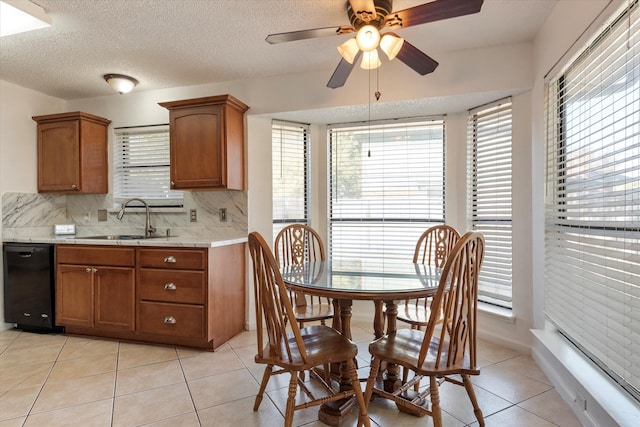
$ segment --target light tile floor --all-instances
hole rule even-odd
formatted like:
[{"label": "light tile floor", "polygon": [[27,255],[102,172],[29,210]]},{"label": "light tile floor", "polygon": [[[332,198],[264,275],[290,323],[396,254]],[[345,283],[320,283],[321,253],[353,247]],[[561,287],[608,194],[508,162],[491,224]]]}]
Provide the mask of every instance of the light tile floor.
[{"label": "light tile floor", "polygon": [[[0,427],[19,426],[198,426],[269,427],[283,425],[288,376],[273,376],[267,387],[267,396],[256,413],[251,410],[264,367],[254,363],[256,331],[243,332],[214,352],[47,334],[37,334],[9,330],[0,332]],[[532,359],[506,348],[482,340],[479,344],[481,375],[472,379],[488,427],[580,426],[579,422]],[[471,406],[463,388],[445,382],[441,387],[444,426],[477,426]],[[418,418],[398,412],[393,403],[383,399],[375,399],[370,404],[369,413],[373,426],[433,426],[431,417]],[[368,375],[367,346],[372,334],[365,325],[355,324],[352,328],[354,340],[359,343],[360,376]],[[294,426],[325,426],[317,418],[317,407],[295,412]],[[356,425],[356,410],[346,424]]]}]

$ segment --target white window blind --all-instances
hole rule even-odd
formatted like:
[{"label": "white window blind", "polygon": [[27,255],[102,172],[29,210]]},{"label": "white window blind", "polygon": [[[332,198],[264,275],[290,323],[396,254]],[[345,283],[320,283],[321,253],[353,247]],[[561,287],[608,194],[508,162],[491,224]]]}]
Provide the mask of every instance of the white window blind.
[{"label": "white window blind", "polygon": [[640,395],[640,5],[634,0],[623,13],[559,76],[548,83],[546,92],[547,154],[545,315],[554,325],[623,387],[638,399]]},{"label": "white window blind", "polygon": [[444,119],[424,119],[362,124],[333,125],[329,127],[330,147],[330,257],[335,258],[367,257],[374,259],[388,258],[411,260],[418,237],[431,225],[444,223]]},{"label": "white window blind", "polygon": [[308,223],[308,174],[309,168],[308,164],[309,158],[308,154],[309,146],[309,125],[275,120],[272,123],[272,182],[273,230],[274,236],[285,226],[292,223]]},{"label": "white window blind", "polygon": [[141,198],[154,206],[178,206],[183,204],[183,192],[170,190],[170,176],[169,125],[154,125],[151,126],[116,128],[114,138],[114,202],[121,202],[130,198]]},{"label": "white window blind", "polygon": [[486,243],[484,260],[479,279],[478,300],[508,308],[512,308],[512,103],[507,99],[469,111],[468,124],[468,203],[468,225],[470,229],[481,232],[484,236]]}]

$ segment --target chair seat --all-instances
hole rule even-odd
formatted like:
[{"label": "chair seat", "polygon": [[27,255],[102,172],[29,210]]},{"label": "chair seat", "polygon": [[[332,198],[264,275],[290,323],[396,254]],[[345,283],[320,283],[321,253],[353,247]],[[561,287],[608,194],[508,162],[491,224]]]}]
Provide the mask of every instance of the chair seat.
[{"label": "chair seat", "polygon": [[333,306],[329,304],[307,304],[309,305],[294,306],[294,312],[296,320],[303,323],[323,320],[333,318]]},{"label": "chair seat", "polygon": [[466,352],[462,360],[446,369],[442,367],[447,366],[446,359],[449,355],[445,352],[442,353],[440,359],[440,367],[436,367],[436,363],[437,355],[440,344],[439,339],[434,337],[430,343],[428,353],[422,366],[416,366],[425,333],[423,331],[414,329],[400,329],[395,332],[379,339],[373,342],[369,345],[369,352],[374,357],[406,367],[421,375],[428,376],[435,372],[439,375],[447,375],[460,374],[477,375],[481,372],[477,369],[472,369],[468,352]]},{"label": "chair seat", "polygon": [[[289,362],[280,360],[276,357],[271,358],[267,356],[263,357],[256,355],[255,359],[256,363],[271,364],[287,369],[307,370],[315,366],[331,363],[338,363],[346,360],[355,358],[358,350],[357,345],[334,329],[324,325],[313,325],[300,329],[300,333],[307,353],[307,360],[305,364],[298,350],[294,336],[288,336],[287,338],[291,352],[291,361]],[[263,353],[268,355],[268,345]],[[283,343],[281,348],[285,349],[285,344]]]}]

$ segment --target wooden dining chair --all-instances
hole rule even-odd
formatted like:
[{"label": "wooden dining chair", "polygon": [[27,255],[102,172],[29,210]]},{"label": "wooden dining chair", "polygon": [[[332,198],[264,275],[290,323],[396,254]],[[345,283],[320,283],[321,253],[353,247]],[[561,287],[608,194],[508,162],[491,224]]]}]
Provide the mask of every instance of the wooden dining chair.
[{"label": "wooden dining chair", "polygon": [[[301,264],[308,261],[316,261],[325,260],[325,253],[322,241],[318,233],[310,226],[303,224],[291,224],[283,228],[277,235],[275,239],[274,248],[276,262],[282,267],[293,264]],[[333,318],[334,312],[333,305],[329,299],[308,295],[298,292],[291,292],[290,296],[294,304],[295,318],[301,329],[307,322],[319,321],[322,325],[327,320]]]},{"label": "wooden dining chair", "polygon": [[[476,328],[478,277],[484,256],[484,237],[479,232],[467,232],[458,242],[452,250],[444,266],[439,284],[430,306],[430,318],[425,331],[414,329],[399,329],[376,340],[369,345],[369,351],[373,358],[366,388],[365,399],[368,403],[374,394],[393,400],[401,411],[417,414],[427,414],[432,416],[434,427],[442,427],[442,419],[438,387],[440,382],[447,381],[464,386],[473,406],[475,415],[481,427],[485,424],[469,375],[480,375],[476,357]],[[414,372],[416,376],[391,393],[376,387],[377,375],[382,361],[395,363]],[[420,393],[414,393],[409,389],[423,377],[430,377],[430,387]],[[451,376],[460,375],[462,381]],[[430,410],[427,399],[430,395]]]},{"label": "wooden dining chair", "polygon": [[[437,225],[429,228],[420,236],[416,244],[414,252],[413,263],[424,264],[439,268],[443,268],[449,254],[461,236],[453,227],[446,225]],[[430,298],[421,298],[419,299],[407,299],[398,309],[397,320],[409,324],[412,329],[420,329],[427,326],[429,318],[429,310]]]},{"label": "wooden dining chair", "polygon": [[[285,426],[292,426],[294,411],[301,409],[355,396],[359,409],[358,425],[370,425],[354,361],[358,350],[356,344],[329,326],[316,324],[301,329],[294,319],[293,308],[272,251],[259,233],[253,231],[247,238],[252,261],[256,307],[257,337],[258,348],[255,362],[266,366],[254,405],[254,411],[258,411],[267,383],[272,375],[290,372],[290,380],[285,415]],[[351,380],[352,388],[335,392],[331,386],[319,378],[327,395],[317,398],[311,393],[300,378],[299,373],[316,366],[330,363],[344,363]],[[296,404],[295,399],[299,385],[309,399],[305,403]],[[266,343],[264,338],[263,327],[266,333]]]}]

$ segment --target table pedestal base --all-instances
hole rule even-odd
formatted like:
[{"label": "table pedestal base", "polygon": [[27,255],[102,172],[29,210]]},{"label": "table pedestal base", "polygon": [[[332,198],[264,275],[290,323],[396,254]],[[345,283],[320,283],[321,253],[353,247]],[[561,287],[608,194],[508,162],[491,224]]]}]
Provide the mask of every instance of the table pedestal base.
[{"label": "table pedestal base", "polygon": [[322,405],[318,413],[318,419],[328,425],[335,427],[340,427],[351,412],[352,409],[355,404],[355,398],[349,398],[327,403]]}]

